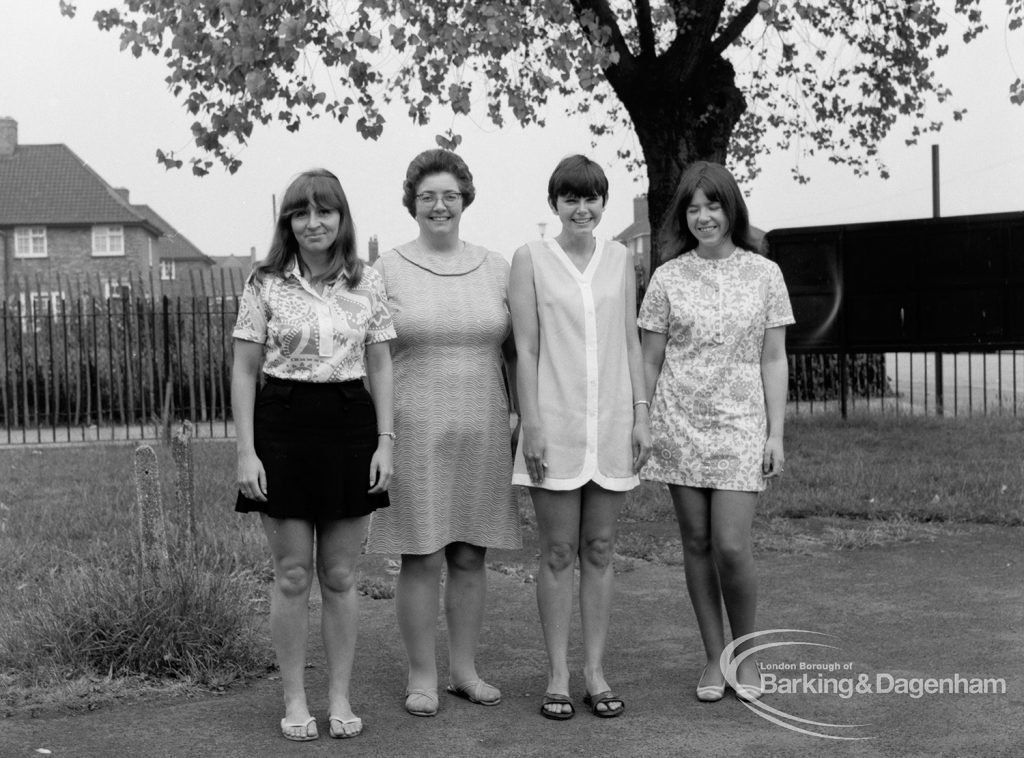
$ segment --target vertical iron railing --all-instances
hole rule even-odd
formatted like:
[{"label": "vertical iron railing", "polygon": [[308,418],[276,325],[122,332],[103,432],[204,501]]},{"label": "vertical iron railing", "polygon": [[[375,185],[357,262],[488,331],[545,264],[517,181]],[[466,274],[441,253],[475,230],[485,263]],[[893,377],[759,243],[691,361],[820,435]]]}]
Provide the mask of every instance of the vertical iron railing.
[{"label": "vertical iron railing", "polygon": [[9,283],[8,297],[0,302],[0,444],[160,438],[176,422],[186,418],[209,436],[230,436],[230,382],[231,330],[234,324],[242,278],[238,271],[199,278],[199,287],[179,294],[155,294],[143,277],[127,277],[102,285],[98,278],[79,280],[63,277],[50,284],[21,278]]}]

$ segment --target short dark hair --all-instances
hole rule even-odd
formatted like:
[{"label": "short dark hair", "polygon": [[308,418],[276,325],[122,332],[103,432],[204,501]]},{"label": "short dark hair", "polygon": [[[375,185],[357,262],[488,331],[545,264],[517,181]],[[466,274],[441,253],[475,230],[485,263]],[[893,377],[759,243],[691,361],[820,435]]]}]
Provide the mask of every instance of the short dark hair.
[{"label": "short dark hair", "polygon": [[585,156],[577,154],[562,159],[555,168],[548,182],[548,201],[552,206],[556,206],[558,197],[572,194],[581,197],[599,196],[607,203],[609,183],[606,176],[600,165]]},{"label": "short dark hair", "polygon": [[299,246],[291,226],[292,217],[298,212],[307,208],[310,204],[339,211],[341,217],[337,236],[330,250],[330,261],[327,271],[320,276],[314,277],[314,281],[331,281],[343,272],[346,276],[348,289],[359,285],[363,271],[363,261],[357,256],[354,226],[346,196],[338,178],[330,171],[318,168],[303,172],[292,181],[283,196],[269,252],[264,260],[254,268],[253,276],[259,282],[267,272],[283,276],[290,268],[293,262],[298,263],[303,274],[307,275],[299,253]]},{"label": "short dark hair", "polygon": [[472,175],[465,161],[455,153],[444,149],[431,149],[418,154],[409,164],[403,186],[403,204],[414,219],[416,215],[416,194],[421,183],[429,176],[442,173],[449,173],[456,179],[462,198],[463,209],[470,206],[475,198],[475,189]]},{"label": "short dark hair", "polygon": [[756,252],[759,244],[751,237],[748,210],[742,194],[734,177],[723,165],[706,161],[697,161],[690,165],[683,174],[664,217],[660,235],[663,252],[662,259],[666,260],[698,247],[699,242],[690,231],[686,219],[687,210],[697,190],[701,190],[709,201],[720,203],[729,224],[729,235],[734,244],[744,249]]}]

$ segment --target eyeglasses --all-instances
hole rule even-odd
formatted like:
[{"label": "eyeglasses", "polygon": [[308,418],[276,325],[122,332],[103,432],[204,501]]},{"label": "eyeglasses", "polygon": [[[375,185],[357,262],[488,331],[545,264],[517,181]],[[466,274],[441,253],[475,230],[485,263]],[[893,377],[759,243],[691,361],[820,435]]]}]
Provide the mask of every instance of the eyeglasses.
[{"label": "eyeglasses", "polygon": [[462,193],[458,192],[446,192],[439,195],[435,193],[421,193],[416,196],[416,201],[419,205],[426,206],[431,206],[436,204],[439,196],[445,206],[450,207],[458,203],[463,197]]}]

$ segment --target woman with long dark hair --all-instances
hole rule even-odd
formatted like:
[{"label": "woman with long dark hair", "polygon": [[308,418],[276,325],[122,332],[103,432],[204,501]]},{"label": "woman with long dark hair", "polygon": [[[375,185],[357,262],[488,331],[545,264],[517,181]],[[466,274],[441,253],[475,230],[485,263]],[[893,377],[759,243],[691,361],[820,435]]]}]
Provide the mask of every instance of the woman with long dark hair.
[{"label": "woman with long dark hair", "polygon": [[[668,209],[662,240],[668,259],[653,275],[637,320],[643,332],[643,351],[648,398],[654,400],[651,413],[653,452],[640,476],[668,484],[682,536],[686,583],[706,652],[706,664],[697,682],[696,695],[700,701],[720,701],[728,683],[742,700],[755,700],[763,692],[755,661],[744,655],[742,638],[755,631],[757,583],[752,552],[751,528],[758,492],[784,469],[783,428],[788,375],[784,327],[794,322],[785,284],[778,266],[755,252],[745,202],[733,177],[722,165],[698,161],[684,173]],[[734,641],[730,655],[725,642],[722,608],[723,600]]]},{"label": "woman with long dark hair", "polygon": [[[347,200],[337,177],[322,168],[298,175],[284,195],[270,251],[246,282],[234,331],[232,405],[237,435],[238,485],[237,512],[259,512],[272,556],[274,573],[269,626],[284,690],[285,715],[280,724],[283,737],[302,742],[319,736],[308,706],[303,677],[308,629],[308,600],[315,568],[322,597],[322,631],[328,666],[329,734],[336,739],[359,735],[363,721],[353,713],[348,695],[357,630],[356,566],[369,513],[388,505],[387,491],[392,473],[392,375],[389,345],[395,334],[379,274],[363,266],[356,253],[354,228]],[[266,381],[258,388],[261,371]]]}]

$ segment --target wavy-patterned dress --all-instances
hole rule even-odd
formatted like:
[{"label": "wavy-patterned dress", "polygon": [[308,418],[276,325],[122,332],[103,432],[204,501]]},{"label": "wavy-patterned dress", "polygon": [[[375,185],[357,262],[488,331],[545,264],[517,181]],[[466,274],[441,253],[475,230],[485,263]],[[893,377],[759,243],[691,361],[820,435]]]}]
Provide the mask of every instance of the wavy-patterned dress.
[{"label": "wavy-patterned dress", "polygon": [[390,489],[391,507],[375,513],[371,520],[367,549],[376,553],[430,554],[456,541],[483,547],[513,549],[521,546],[518,513],[511,492],[511,454],[508,406],[503,376],[501,346],[511,331],[507,297],[509,265],[499,254],[468,244],[456,255],[431,255],[411,244],[384,253],[375,265],[382,275],[398,339],[391,342],[394,368],[395,424],[394,475]]}]

